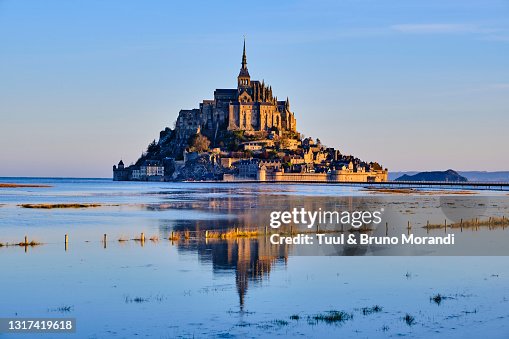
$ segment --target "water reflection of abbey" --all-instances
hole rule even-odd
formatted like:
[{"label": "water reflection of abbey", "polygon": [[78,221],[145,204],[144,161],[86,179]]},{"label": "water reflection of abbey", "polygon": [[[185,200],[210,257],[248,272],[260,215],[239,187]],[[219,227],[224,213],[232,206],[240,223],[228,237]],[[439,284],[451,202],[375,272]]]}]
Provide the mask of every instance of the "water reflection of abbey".
[{"label": "water reflection of abbey", "polygon": [[[351,197],[326,197],[290,195],[286,192],[276,191],[272,188],[260,186],[252,186],[243,191],[237,188],[217,187],[187,191],[185,197],[173,196],[175,200],[165,204],[166,208],[188,210],[212,213],[215,217],[204,219],[162,220],[160,227],[163,237],[167,238],[171,231],[180,231],[203,232],[207,230],[223,230],[235,228],[246,229],[259,229],[262,233],[264,228],[269,226],[270,211],[288,211],[295,207],[302,207],[310,211],[316,211],[320,209],[339,209],[350,210],[371,204],[376,207],[376,201],[364,199],[360,197],[353,201]],[[252,239],[243,238],[223,240],[216,239],[180,241],[176,242],[179,251],[196,252],[201,262],[206,263],[211,263],[214,273],[230,272],[235,274],[236,285],[239,295],[241,310],[243,307],[246,294],[250,283],[257,283],[267,278],[277,264],[285,265],[290,251],[290,245],[273,245],[267,237],[262,237]]]},{"label": "water reflection of abbey", "polygon": [[211,263],[214,274],[229,273],[234,273],[237,292],[238,292],[240,309],[243,310],[245,299],[248,289],[250,283],[258,283],[267,278],[276,265],[286,265],[288,254],[288,246],[284,246],[272,245],[268,239],[263,238],[250,239],[246,238],[224,240],[214,239],[210,239],[200,242],[178,242],[178,251],[196,251],[200,262],[205,263]]}]

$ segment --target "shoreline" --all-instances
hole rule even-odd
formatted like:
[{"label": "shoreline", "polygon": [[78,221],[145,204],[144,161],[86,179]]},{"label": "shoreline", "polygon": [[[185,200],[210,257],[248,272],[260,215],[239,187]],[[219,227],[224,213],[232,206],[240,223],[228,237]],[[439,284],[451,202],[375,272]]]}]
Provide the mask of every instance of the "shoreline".
[{"label": "shoreline", "polygon": [[[123,180],[118,182],[149,183],[186,183],[195,184],[199,183],[204,184],[256,184],[271,185],[275,184],[280,185],[306,185],[321,186],[325,185],[359,187],[363,188],[366,193],[413,194],[422,194],[424,189],[430,189],[434,194],[441,193],[447,193],[455,191],[459,194],[475,194],[468,191],[498,191],[500,192],[509,191],[509,182],[451,182],[429,181],[387,181],[383,182],[331,181],[286,181],[268,180],[264,181],[254,180],[240,180],[224,181],[220,180],[186,181],[161,181]],[[0,182],[0,189],[5,188],[50,188],[55,186],[51,184]],[[72,178],[76,180],[99,180],[107,182],[117,182],[112,179],[102,178]],[[39,179],[44,180],[52,179],[57,180],[65,180],[70,178],[49,178],[28,177],[15,179],[22,179],[35,180]]]}]

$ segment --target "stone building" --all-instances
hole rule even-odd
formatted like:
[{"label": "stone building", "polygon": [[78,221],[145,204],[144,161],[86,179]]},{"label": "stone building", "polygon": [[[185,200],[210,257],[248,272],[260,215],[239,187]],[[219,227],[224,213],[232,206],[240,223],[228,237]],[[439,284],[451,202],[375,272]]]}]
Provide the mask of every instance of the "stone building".
[{"label": "stone building", "polygon": [[157,180],[161,180],[164,175],[164,167],[160,161],[156,160],[145,160],[139,168],[135,168],[132,170],[131,177],[132,180],[148,180],[152,181]]},{"label": "stone building", "polygon": [[211,135],[220,130],[241,130],[249,132],[271,131],[275,130],[297,132],[295,114],[291,112],[289,99],[280,102],[273,93],[272,87],[267,85],[263,81],[251,80],[247,65],[246,49],[244,40],[243,53],[241,67],[237,80],[237,88],[231,89],[215,89],[213,100],[203,100],[198,109],[180,110],[176,124],[177,136],[178,140],[184,140],[201,131],[209,131]]},{"label": "stone building", "polygon": [[344,166],[340,170],[336,170],[326,173],[286,173],[282,170],[268,171],[265,166],[259,166],[256,177],[258,181],[278,181],[297,182],[301,181],[314,182],[353,182],[357,183],[366,182],[385,182],[388,178],[388,170],[371,170],[367,171],[362,167],[355,170],[351,162],[348,167]]},{"label": "stone building", "polygon": [[268,160],[264,160],[252,158],[250,159],[244,159],[237,162],[235,166],[238,170],[238,178],[247,178],[256,179],[260,168],[264,168],[265,171],[276,171],[281,170],[282,166],[280,159]]},{"label": "stone building", "polygon": [[125,181],[129,180],[130,172],[128,168],[125,168],[124,164],[122,160],[120,160],[118,164],[113,166],[113,180],[116,181]]}]

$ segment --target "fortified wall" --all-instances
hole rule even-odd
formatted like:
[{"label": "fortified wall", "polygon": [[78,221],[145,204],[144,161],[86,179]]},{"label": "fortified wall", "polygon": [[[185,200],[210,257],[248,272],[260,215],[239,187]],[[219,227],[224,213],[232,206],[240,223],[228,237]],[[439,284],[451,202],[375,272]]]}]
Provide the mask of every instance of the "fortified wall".
[{"label": "fortified wall", "polygon": [[337,170],[332,171],[329,173],[285,173],[282,171],[276,171],[270,172],[262,167],[258,170],[257,177],[257,181],[270,181],[293,182],[303,181],[312,182],[383,182],[388,180],[388,171],[386,170],[373,171],[365,172],[366,171],[353,172],[347,169]]}]

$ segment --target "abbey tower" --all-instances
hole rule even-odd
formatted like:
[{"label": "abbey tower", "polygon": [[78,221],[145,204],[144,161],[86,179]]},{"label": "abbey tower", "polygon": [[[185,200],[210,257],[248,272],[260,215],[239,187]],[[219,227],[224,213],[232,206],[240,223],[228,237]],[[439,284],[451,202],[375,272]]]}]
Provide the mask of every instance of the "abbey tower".
[{"label": "abbey tower", "polygon": [[176,126],[187,135],[191,135],[200,131],[208,130],[212,134],[220,130],[240,130],[248,132],[265,131],[287,131],[296,132],[296,121],[294,115],[291,111],[289,99],[280,102],[273,94],[272,87],[266,85],[263,81],[251,80],[247,65],[246,46],[244,42],[241,66],[237,81],[237,89],[215,89],[213,100],[205,100],[199,105],[199,109],[185,110],[180,111]]}]

